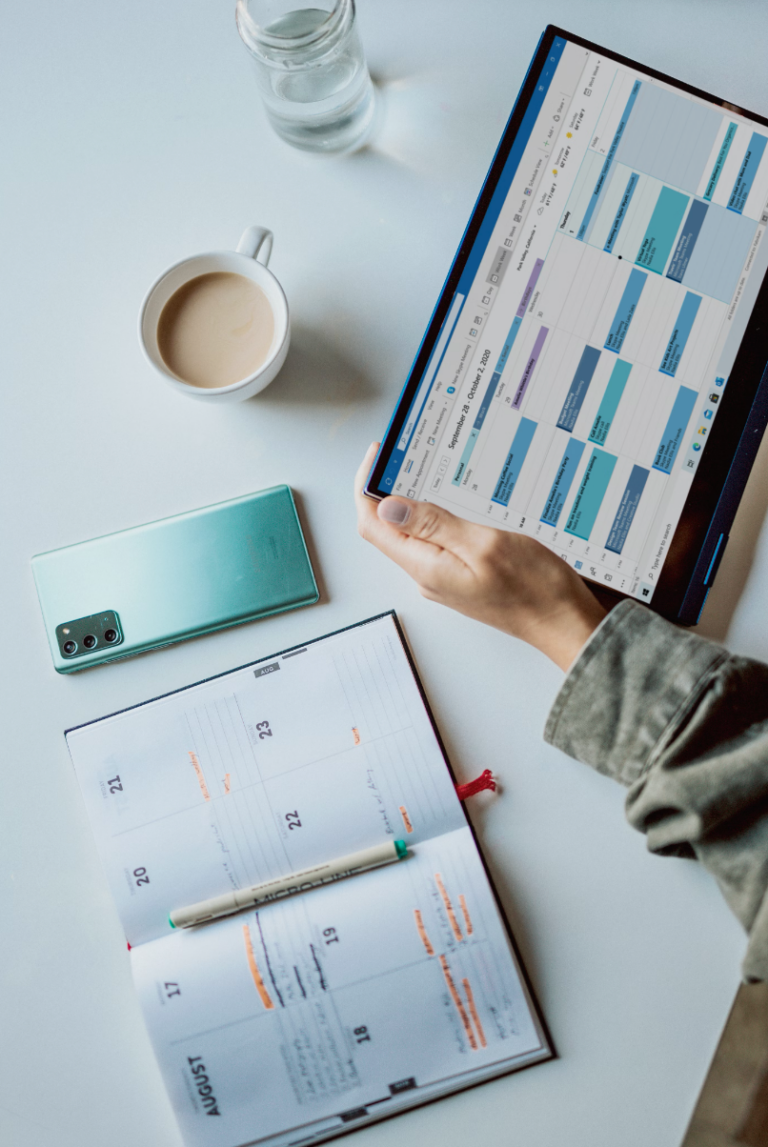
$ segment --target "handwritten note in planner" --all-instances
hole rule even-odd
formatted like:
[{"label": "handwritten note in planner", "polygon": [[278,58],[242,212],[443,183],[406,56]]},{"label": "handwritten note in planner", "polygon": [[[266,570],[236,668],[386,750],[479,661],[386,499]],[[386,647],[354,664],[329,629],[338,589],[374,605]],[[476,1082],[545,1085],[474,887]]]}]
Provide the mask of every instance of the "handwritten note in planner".
[{"label": "handwritten note in planner", "polygon": [[[290,652],[70,732],[69,745],[131,953],[138,996],[185,1139],[191,1143],[228,1147],[258,1139],[281,1144],[311,1141],[551,1054],[518,968],[485,872],[391,614]],[[405,839],[412,854],[405,861],[188,931],[170,932],[168,910],[388,840]]]}]

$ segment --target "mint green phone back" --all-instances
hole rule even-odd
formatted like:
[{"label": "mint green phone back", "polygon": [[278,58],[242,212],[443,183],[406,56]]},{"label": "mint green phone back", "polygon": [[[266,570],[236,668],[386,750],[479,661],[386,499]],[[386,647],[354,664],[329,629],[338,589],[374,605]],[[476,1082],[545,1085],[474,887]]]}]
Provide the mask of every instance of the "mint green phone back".
[{"label": "mint green phone back", "polygon": [[[32,559],[33,572],[56,670],[70,672],[314,602],[319,594],[289,486],[277,487],[39,555]],[[55,627],[84,616],[110,610],[118,613],[123,643],[70,659],[61,655]]]}]

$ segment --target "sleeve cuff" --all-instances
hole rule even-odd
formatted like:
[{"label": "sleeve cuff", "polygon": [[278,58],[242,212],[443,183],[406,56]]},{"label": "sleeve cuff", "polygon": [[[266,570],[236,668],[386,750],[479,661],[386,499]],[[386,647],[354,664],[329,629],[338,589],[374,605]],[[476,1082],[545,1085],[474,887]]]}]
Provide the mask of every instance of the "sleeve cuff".
[{"label": "sleeve cuff", "polygon": [[547,718],[544,739],[564,752],[629,786],[652,764],[696,702],[713,671],[728,657],[723,649],[671,624],[640,604],[626,599],[605,618],[575,660]]}]

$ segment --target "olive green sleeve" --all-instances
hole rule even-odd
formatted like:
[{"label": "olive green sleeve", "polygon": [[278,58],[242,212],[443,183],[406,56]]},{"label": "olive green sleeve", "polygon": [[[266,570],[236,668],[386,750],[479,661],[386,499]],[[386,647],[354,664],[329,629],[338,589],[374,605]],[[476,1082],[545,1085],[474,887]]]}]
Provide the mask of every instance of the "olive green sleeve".
[{"label": "olive green sleeve", "polygon": [[728,654],[722,647],[679,629],[638,604],[626,600],[607,616],[574,663],[555,701],[546,724],[545,739],[563,751],[628,786],[626,809],[629,824],[646,834],[649,850],[659,854],[696,857],[713,873],[727,901],[750,935],[743,970],[745,978],[768,980],[768,665]]}]

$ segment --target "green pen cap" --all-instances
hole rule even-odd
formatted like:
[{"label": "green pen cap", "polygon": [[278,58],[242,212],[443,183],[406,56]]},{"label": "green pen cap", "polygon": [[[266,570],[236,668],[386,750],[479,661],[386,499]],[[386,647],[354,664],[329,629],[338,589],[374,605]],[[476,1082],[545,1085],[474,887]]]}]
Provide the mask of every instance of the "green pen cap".
[{"label": "green pen cap", "polygon": [[402,859],[406,858],[408,854],[408,850],[405,842],[401,840],[396,840],[394,843],[398,859]]},{"label": "green pen cap", "polygon": [[168,920],[168,922],[171,928],[175,930],[176,927],[169,915]]}]

